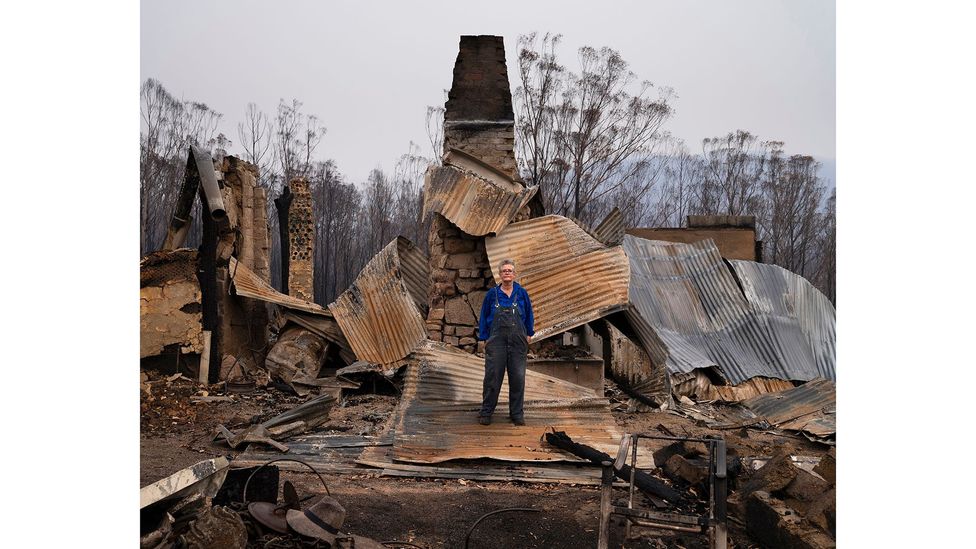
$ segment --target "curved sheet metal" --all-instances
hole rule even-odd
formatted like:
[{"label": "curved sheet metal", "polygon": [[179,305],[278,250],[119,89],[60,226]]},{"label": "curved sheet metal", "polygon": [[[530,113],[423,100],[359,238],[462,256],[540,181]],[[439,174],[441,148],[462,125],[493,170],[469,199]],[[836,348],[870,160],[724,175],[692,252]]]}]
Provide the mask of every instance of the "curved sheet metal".
[{"label": "curved sheet metal", "polygon": [[[779,266],[740,260],[729,260],[750,305],[756,312],[776,318],[780,328],[774,332],[776,336],[801,338],[806,341],[780,341],[780,347],[789,354],[807,345],[811,349],[821,377],[835,379],[836,310],[827,297],[804,278]],[[793,356],[790,360],[800,360]]]},{"label": "curved sheet metal", "polygon": [[601,242],[609,246],[620,245],[622,241],[625,230],[624,218],[622,212],[616,207],[615,207],[593,231]]},{"label": "curved sheet metal", "polygon": [[507,419],[507,391],[502,391],[493,424],[488,426],[479,425],[476,419],[481,404],[483,377],[483,359],[438,342],[425,340],[411,356],[411,363],[407,371],[394,443],[394,459],[407,462],[434,463],[455,459],[489,458],[508,461],[580,461],[577,457],[552,447],[544,442],[543,435],[550,428],[567,432],[573,439],[611,454],[617,450],[621,434],[611,417],[608,399],[594,397],[591,389],[529,370],[526,374],[525,405],[526,427],[514,427]]},{"label": "curved sheet metal", "polygon": [[419,281],[427,277],[422,272],[426,259],[406,238],[398,237],[372,258],[349,288],[330,304],[329,308],[358,359],[384,365],[390,364],[404,358],[421,341],[427,339],[422,311],[418,304]]},{"label": "curved sheet metal", "polygon": [[235,258],[231,257],[229,261],[229,270],[235,290],[237,295],[277,304],[289,308],[316,315],[331,316],[330,312],[318,304],[278,292],[273,287]]},{"label": "curved sheet metal", "polygon": [[[653,331],[667,355],[667,366],[671,373],[688,373],[698,368],[713,368],[731,384],[736,385],[756,376],[790,380],[806,381],[819,377],[834,379],[832,335],[828,335],[828,341],[816,342],[804,332],[804,326],[834,323],[833,315],[821,310],[816,319],[799,320],[748,300],[712,240],[686,244],[652,241],[625,234],[624,247],[631,264],[631,301],[637,313]],[[743,276],[756,278],[751,287],[762,289],[752,293],[754,300],[773,298],[777,285],[767,279],[772,276],[784,277],[781,273],[759,267],[753,270],[741,269]],[[646,338],[652,356],[663,351],[655,348],[654,338]],[[832,330],[824,329],[816,333],[831,334]],[[782,295],[777,299],[791,301],[790,297]],[[799,314],[810,315],[809,309]]]},{"label": "curved sheet metal", "polygon": [[499,280],[498,263],[507,257],[515,260],[518,273],[518,282],[530,293],[535,318],[535,340],[540,340],[627,308],[630,265],[622,248],[605,246],[568,218],[556,215],[549,215],[509,225],[498,236],[486,238],[486,250],[495,280]]},{"label": "curved sheet metal", "polygon": [[836,386],[831,380],[817,379],[795,388],[776,393],[760,395],[742,402],[742,405],[768,421],[771,425],[790,430],[804,431],[816,436],[830,436],[836,433],[835,415],[836,403]]},{"label": "curved sheet metal", "polygon": [[537,191],[538,187],[523,188],[517,192],[499,185],[486,177],[474,172],[447,165],[430,167],[427,172],[424,188],[424,219],[432,212],[441,214],[467,234],[474,236],[494,234],[502,230],[529,201]]}]

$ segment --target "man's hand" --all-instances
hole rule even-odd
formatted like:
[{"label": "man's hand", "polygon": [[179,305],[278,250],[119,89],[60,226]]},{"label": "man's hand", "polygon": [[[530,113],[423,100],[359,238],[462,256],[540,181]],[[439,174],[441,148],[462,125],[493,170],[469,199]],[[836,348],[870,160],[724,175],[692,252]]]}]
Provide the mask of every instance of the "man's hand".
[{"label": "man's hand", "polygon": [[527,334],[526,338],[527,340],[527,344],[531,344],[532,340],[532,336],[528,336]]}]

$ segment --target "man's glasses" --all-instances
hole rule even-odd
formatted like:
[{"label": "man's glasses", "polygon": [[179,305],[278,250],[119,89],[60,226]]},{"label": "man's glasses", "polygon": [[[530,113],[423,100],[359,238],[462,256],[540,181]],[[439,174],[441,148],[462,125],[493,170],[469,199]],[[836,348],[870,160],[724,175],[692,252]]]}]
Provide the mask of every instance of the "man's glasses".
[{"label": "man's glasses", "polygon": [[500,271],[502,274],[509,273],[514,273],[515,271],[511,269],[504,269]]}]

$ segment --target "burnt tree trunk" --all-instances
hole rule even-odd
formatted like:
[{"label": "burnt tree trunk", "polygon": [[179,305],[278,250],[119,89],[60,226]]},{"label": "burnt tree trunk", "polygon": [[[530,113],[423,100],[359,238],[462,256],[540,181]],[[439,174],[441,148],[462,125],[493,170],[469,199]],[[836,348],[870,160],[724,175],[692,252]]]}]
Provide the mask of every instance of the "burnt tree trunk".
[{"label": "burnt tree trunk", "polygon": [[280,196],[274,200],[278,217],[279,232],[280,240],[280,260],[279,269],[281,280],[281,286],[280,291],[288,295],[289,281],[290,245],[289,228],[289,210],[294,197],[289,187],[285,186]]},{"label": "burnt tree trunk", "polygon": [[[546,440],[549,444],[599,465],[604,461],[613,462],[614,458],[591,447],[574,442],[566,433],[561,431],[553,433],[545,433]],[[637,469],[635,473],[634,482],[637,488],[647,493],[661,498],[673,503],[680,503],[684,499],[681,493],[671,488],[661,481]],[[630,483],[631,466],[625,464],[619,469],[614,469],[615,476]]]}]

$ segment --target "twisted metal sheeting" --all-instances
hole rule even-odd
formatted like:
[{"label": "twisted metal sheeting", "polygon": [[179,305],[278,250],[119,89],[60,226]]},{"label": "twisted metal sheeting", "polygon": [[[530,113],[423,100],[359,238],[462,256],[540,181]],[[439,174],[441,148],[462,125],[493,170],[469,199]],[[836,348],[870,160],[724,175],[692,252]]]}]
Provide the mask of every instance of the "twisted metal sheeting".
[{"label": "twisted metal sheeting", "polygon": [[[665,355],[668,372],[686,374],[697,368],[711,368],[733,385],[757,376],[803,381],[821,377],[834,380],[834,309],[819,292],[799,276],[780,268],[746,261],[733,261],[735,276],[711,240],[688,244],[651,241],[625,234],[624,247],[631,264],[630,294],[633,313],[643,322],[637,322],[642,341],[652,357]],[[736,275],[742,282],[744,291],[736,280]]]}]

